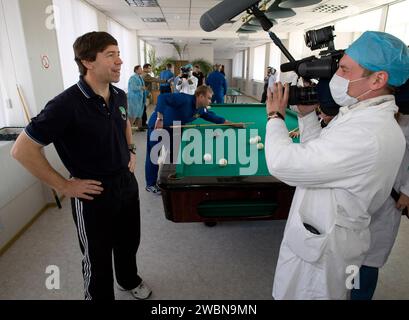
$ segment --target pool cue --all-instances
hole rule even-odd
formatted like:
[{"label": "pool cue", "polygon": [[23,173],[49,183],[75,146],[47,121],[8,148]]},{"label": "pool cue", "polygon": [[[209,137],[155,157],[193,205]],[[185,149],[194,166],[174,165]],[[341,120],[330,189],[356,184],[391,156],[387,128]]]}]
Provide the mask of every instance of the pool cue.
[{"label": "pool cue", "polygon": [[[20,100],[22,104],[25,117],[27,124],[30,123],[30,118],[28,109],[27,104],[21,89],[17,83],[16,85],[17,89]],[[59,209],[63,208],[62,207],[60,200],[57,193],[55,189],[51,188],[55,201]]]},{"label": "pool cue", "polygon": [[296,133],[294,132],[299,131],[299,128],[298,127],[294,129],[290,131],[289,130],[289,134]]},{"label": "pool cue", "polygon": [[250,124],[255,124],[255,122],[241,122],[243,123],[239,123],[219,124],[201,124],[185,125],[171,126],[168,128],[192,128],[197,127],[214,126],[232,126],[237,124],[241,124],[245,125]]}]

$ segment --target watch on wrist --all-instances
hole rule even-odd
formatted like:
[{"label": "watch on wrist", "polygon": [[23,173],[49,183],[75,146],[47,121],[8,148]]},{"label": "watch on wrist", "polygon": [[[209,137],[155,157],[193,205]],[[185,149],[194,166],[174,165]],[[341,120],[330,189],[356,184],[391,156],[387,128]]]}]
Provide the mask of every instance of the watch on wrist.
[{"label": "watch on wrist", "polygon": [[128,147],[129,152],[130,152],[134,154],[136,154],[136,145],[134,144],[129,144]]},{"label": "watch on wrist", "polygon": [[285,119],[283,115],[279,112],[278,111],[275,111],[268,113],[267,120],[269,120],[275,118],[279,118],[283,120],[284,121]]}]

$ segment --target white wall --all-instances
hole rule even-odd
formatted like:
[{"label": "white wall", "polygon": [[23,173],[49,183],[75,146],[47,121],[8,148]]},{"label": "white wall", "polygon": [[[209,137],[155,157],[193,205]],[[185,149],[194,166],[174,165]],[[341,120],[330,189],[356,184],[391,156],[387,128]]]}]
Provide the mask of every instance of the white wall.
[{"label": "white wall", "polygon": [[[46,12],[46,8],[52,5],[52,0],[38,0],[34,1],[28,0],[20,0],[21,14],[23,25],[26,48],[30,48],[27,52],[35,101],[35,107],[31,108],[31,116],[38,114],[49,100],[58,94],[64,89],[56,34],[55,29],[46,27],[46,22],[50,15]],[[42,63],[42,56],[47,56],[49,61],[49,67],[45,68]]]},{"label": "white wall", "polygon": [[[62,91],[63,87],[55,31],[47,29],[45,24],[47,16],[45,9],[51,4],[51,0],[21,0],[17,1],[1,0],[0,13],[5,19],[0,19],[2,26],[0,30],[1,44],[1,60],[7,73],[6,90],[12,101],[13,109],[6,109],[11,125],[22,126],[26,124],[16,89],[16,83],[20,84],[28,104],[31,116],[36,115],[50,98]],[[0,186],[0,249],[17,234],[48,202],[52,202],[49,188],[36,179],[11,158],[10,153],[13,142],[0,142],[0,174],[2,182]],[[44,149],[47,157],[54,168],[62,174],[67,174],[52,145]],[[50,68],[46,69],[42,67],[41,55],[47,55],[50,63]]]},{"label": "white wall", "polygon": [[34,95],[34,91],[32,81],[30,63],[28,59],[27,47],[25,42],[23,26],[20,13],[20,1],[0,0],[0,63],[2,63],[0,70],[3,72],[3,78],[5,81],[5,92],[7,96],[11,101],[11,108],[5,109],[5,118],[9,126],[21,126],[26,124],[23,112],[22,105],[15,85],[19,84],[22,88],[32,115],[38,109]]}]

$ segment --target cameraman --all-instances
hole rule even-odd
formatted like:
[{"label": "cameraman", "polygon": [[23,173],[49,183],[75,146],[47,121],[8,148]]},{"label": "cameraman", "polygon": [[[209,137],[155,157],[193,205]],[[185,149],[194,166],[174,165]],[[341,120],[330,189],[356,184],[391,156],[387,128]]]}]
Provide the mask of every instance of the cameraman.
[{"label": "cameraman", "polygon": [[282,242],[274,278],[273,295],[274,299],[346,299],[352,286],[350,278],[362,264],[370,244],[370,232],[368,227],[373,213],[379,209],[390,193],[405,151],[405,138],[394,117],[398,109],[393,96],[393,87],[401,85],[409,78],[409,50],[402,41],[387,33],[370,31],[364,33],[348,48],[340,61],[338,70],[330,82],[331,93],[336,103],[342,106],[338,114],[322,131],[312,106],[300,109],[299,124],[301,132],[313,131],[317,133],[302,144],[292,144],[283,120],[288,102],[289,89],[287,84],[284,90],[281,83],[275,83],[272,97],[270,91],[267,103],[268,119],[265,146],[266,161],[270,173],[288,184],[297,186]]},{"label": "cameraman", "polygon": [[194,76],[193,75],[192,66],[193,65],[189,64],[181,68],[182,73],[179,75],[179,79],[176,86],[177,92],[192,95],[194,95],[198,84],[198,79]]}]

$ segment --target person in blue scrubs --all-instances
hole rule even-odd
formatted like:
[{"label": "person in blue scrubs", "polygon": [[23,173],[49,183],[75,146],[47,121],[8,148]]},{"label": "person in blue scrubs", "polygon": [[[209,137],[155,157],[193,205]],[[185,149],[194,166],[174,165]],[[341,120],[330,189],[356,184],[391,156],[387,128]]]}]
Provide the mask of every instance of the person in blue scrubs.
[{"label": "person in blue scrubs", "polygon": [[221,64],[216,64],[214,68],[214,71],[209,74],[206,80],[206,84],[211,87],[214,93],[213,97],[211,102],[220,104],[224,103],[224,98],[227,92],[227,82],[224,75],[220,72],[221,68]]},{"label": "person in blue scrubs", "polygon": [[172,66],[172,64],[168,64],[166,65],[167,69],[162,71],[160,74],[160,80],[165,80],[166,82],[160,84],[160,92],[161,94],[166,93],[170,93],[172,92],[171,87],[171,83],[174,78],[174,75],[172,71],[171,72]]},{"label": "person in blue scrubs", "polygon": [[203,85],[197,88],[194,95],[190,95],[182,93],[164,94],[159,95],[157,105],[148,122],[147,146],[145,166],[146,191],[158,194],[161,191],[157,185],[158,171],[159,167],[156,161],[152,161],[150,156],[152,149],[161,141],[157,141],[151,137],[154,130],[162,129],[167,130],[171,139],[169,147],[171,155],[173,143],[172,139],[173,135],[173,129],[169,127],[175,124],[173,122],[179,122],[178,125],[183,125],[192,121],[200,117],[210,122],[218,124],[230,124],[235,127],[243,127],[243,124],[234,124],[222,117],[218,116],[213,112],[208,110],[207,107],[211,102],[213,91],[209,86]]}]

